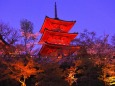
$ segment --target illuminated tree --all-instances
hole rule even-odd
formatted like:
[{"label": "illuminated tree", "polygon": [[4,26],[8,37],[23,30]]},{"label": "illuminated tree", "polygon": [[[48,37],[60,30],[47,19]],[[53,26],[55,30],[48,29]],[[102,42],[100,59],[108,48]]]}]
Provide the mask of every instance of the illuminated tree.
[{"label": "illuminated tree", "polygon": [[114,59],[104,59],[106,60],[102,62],[104,63],[101,65],[103,65],[102,70],[102,74],[100,75],[100,79],[104,81],[107,86],[114,86],[115,84],[115,64],[114,66],[115,62]]},{"label": "illuminated tree", "polygon": [[19,36],[18,35],[17,31],[13,30],[14,29],[10,27],[6,24],[2,23],[0,23],[0,44],[3,46],[0,46],[0,52],[5,55],[8,54],[9,54],[15,51],[13,46],[14,46],[17,41]]},{"label": "illuminated tree", "polygon": [[[10,27],[8,25],[1,23],[0,24],[0,56],[1,62],[0,67],[0,71],[4,72],[0,74],[1,79],[0,80],[1,81],[9,79],[12,80],[16,80],[22,84],[22,86],[26,86],[25,82],[27,78],[28,79],[31,75],[38,75],[36,74],[40,72],[41,71],[35,68],[38,67],[36,63],[31,57],[33,57],[30,55],[34,55],[39,52],[37,51],[35,51],[39,49],[34,49],[33,51],[33,49],[36,44],[37,43],[35,43],[37,39],[38,33],[35,34],[34,35],[30,29],[30,34],[28,30],[24,32],[22,32],[22,36],[28,39],[27,40],[26,47],[25,45],[21,43],[21,39],[22,37],[15,31]],[[26,27],[26,24],[23,24],[25,25],[21,25],[24,27]],[[26,51],[29,53],[25,54]],[[26,37],[23,35],[26,34]],[[25,46],[26,48],[27,50],[25,50]],[[26,22],[25,20],[24,22]],[[24,31],[23,29],[22,31]],[[2,43],[2,47],[1,45]],[[28,25],[28,22],[27,23]]]},{"label": "illuminated tree", "polygon": [[77,38],[73,40],[71,44],[73,45],[77,45],[81,47],[80,48],[77,53],[77,57],[82,58],[83,57],[84,59],[84,57],[87,58],[88,58],[89,54],[88,55],[87,49],[90,48],[91,45],[93,45],[96,39],[96,35],[95,32],[89,32],[86,30],[83,31],[85,32],[79,33],[79,36]]},{"label": "illuminated tree", "polygon": [[38,33],[34,34],[33,32],[34,26],[33,28],[33,23],[30,21],[26,19],[23,19],[23,21],[22,19],[20,23],[21,27],[21,34],[23,38],[24,46],[26,54],[30,54],[30,53],[34,47],[36,43],[37,45],[37,41],[35,44],[35,42],[37,39]]},{"label": "illuminated tree", "polygon": [[41,70],[39,64],[35,62],[32,58],[29,57],[29,59],[26,55],[24,59],[24,57],[15,58],[17,57],[13,58],[11,58],[7,61],[8,60],[4,60],[3,64],[6,66],[6,69],[3,71],[8,73],[7,74],[6,77],[8,77],[12,79],[14,79],[21,83],[21,86],[26,86],[26,81],[25,83],[26,79],[27,79],[32,75],[36,75],[38,73],[43,71]]},{"label": "illuminated tree", "polygon": [[42,68],[44,71],[37,76],[38,82],[37,81],[38,86],[69,86],[68,82],[65,80],[66,74],[66,73],[61,67],[60,69],[60,65],[56,63],[52,62],[45,62],[45,61],[40,64],[42,64]]},{"label": "illuminated tree", "polygon": [[76,69],[75,67],[71,67],[71,68],[66,71],[68,71],[68,75],[66,79],[64,80],[67,80],[70,86],[72,86],[73,83],[77,81],[77,78],[75,78],[76,71],[75,73]]},{"label": "illuminated tree", "polygon": [[[17,31],[13,30],[15,29],[11,27],[6,24],[2,23],[0,23],[0,44],[3,46],[0,46],[0,54],[9,55],[11,55],[24,54],[24,53],[34,55],[36,52],[37,54],[39,50],[37,48],[37,52],[34,48],[38,41],[37,42],[38,33],[35,33],[34,35],[33,30],[33,26],[32,22],[26,19],[25,19],[21,21],[21,37],[20,35]],[[24,41],[24,43],[21,42]]]},{"label": "illuminated tree", "polygon": [[112,46],[108,43],[108,39],[109,35],[105,35],[103,36],[97,37],[95,32],[89,32],[86,30],[83,31],[85,32],[78,34],[80,35],[78,39],[77,37],[74,41],[73,39],[73,44],[81,46],[80,47],[80,48],[78,52],[77,57],[94,58],[95,57],[102,58],[102,59],[106,57],[110,57],[108,56],[112,55],[113,51]]}]

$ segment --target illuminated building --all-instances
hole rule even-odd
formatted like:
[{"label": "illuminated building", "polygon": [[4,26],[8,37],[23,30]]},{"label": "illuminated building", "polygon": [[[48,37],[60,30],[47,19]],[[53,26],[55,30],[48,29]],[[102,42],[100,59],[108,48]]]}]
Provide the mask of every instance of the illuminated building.
[{"label": "illuminated building", "polygon": [[44,56],[51,57],[66,56],[68,56],[72,54],[80,48],[77,46],[71,46],[70,44],[73,39],[79,34],[77,33],[68,33],[71,28],[72,28],[76,21],[68,21],[62,20],[57,17],[57,13],[56,4],[55,5],[55,18],[50,18],[46,16],[43,24],[41,28],[40,32],[42,35],[41,40],[40,38],[39,44],[42,44],[42,47],[39,53],[41,56],[46,57]]}]

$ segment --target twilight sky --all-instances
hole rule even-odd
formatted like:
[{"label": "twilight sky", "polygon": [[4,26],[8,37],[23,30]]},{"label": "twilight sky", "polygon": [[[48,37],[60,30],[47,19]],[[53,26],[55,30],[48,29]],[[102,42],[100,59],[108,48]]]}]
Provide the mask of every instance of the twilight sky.
[{"label": "twilight sky", "polygon": [[114,34],[115,34],[115,0],[0,0],[0,22],[8,23],[11,26],[18,29],[20,28],[20,20],[24,18],[25,18],[33,22],[34,24],[35,29],[34,32],[38,32],[40,30],[44,20],[45,16],[50,16],[48,17],[54,18],[54,5],[55,1],[57,2],[58,18],[64,20],[69,20],[67,21],[75,20],[77,21],[75,25],[70,32],[81,32],[85,29],[87,29],[90,31],[95,31],[98,35],[111,34],[110,36]]}]

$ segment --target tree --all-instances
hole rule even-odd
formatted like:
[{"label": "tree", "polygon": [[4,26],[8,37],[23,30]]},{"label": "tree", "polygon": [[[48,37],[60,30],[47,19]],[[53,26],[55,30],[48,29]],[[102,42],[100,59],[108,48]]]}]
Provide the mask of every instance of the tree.
[{"label": "tree", "polygon": [[73,73],[74,71],[74,78],[77,80],[71,85],[74,86],[104,86],[104,82],[102,80],[98,79],[101,73],[101,67],[94,64],[93,60],[88,58],[79,58],[81,59],[77,59],[75,62],[75,65],[73,69],[74,69]]},{"label": "tree", "polygon": [[105,35],[103,36],[97,37],[95,32],[88,32],[86,29],[82,34],[81,32],[79,38],[75,38],[77,39],[73,40],[74,44],[78,45],[79,47],[80,45],[80,49],[78,50],[77,57],[93,58],[96,57],[104,59],[104,58],[111,57],[113,52],[114,52],[113,47],[108,43],[108,39],[109,35]]},{"label": "tree", "polygon": [[105,59],[102,64],[102,73],[99,78],[99,79],[104,81],[106,85],[107,86],[114,86],[115,84],[115,64],[114,66],[115,62],[114,59]]},{"label": "tree", "polygon": [[112,41],[113,46],[115,46],[115,33],[112,37],[111,41]]},{"label": "tree", "polygon": [[6,76],[4,77],[9,78],[16,80],[21,83],[21,86],[26,86],[26,79],[27,79],[32,75],[36,75],[38,73],[44,71],[40,69],[40,65],[34,61],[34,59],[29,57],[29,58],[26,56],[22,57],[21,55],[21,57],[9,58],[9,60],[7,59],[2,60],[4,65],[5,65],[5,70],[2,72],[7,74],[6,75]]},{"label": "tree", "polygon": [[39,34],[37,33],[33,33],[33,28],[34,30],[33,23],[32,22],[26,19],[23,19],[23,21],[22,19],[20,23],[21,27],[21,34],[23,38],[25,50],[26,54],[30,54],[32,52],[32,48],[33,50],[36,43],[37,44],[36,40],[37,42],[37,38]]},{"label": "tree", "polygon": [[10,53],[15,52],[15,47],[14,49],[15,44],[18,40],[19,35],[18,34],[16,30],[12,30],[15,29],[11,27],[6,24],[2,23],[0,23],[0,44],[3,46],[0,46],[0,53],[5,55],[9,55]]},{"label": "tree", "polygon": [[[8,77],[11,81],[11,79],[16,80],[22,84],[22,86],[25,86],[26,85],[25,82],[31,75],[37,75],[37,73],[42,72],[38,69],[40,68],[37,69],[36,67],[40,67],[35,65],[40,65],[36,63],[33,59],[31,55],[33,55],[33,53],[38,53],[34,50],[32,50],[34,47],[35,43],[37,39],[38,33],[34,34],[33,33],[33,27],[31,22],[27,20],[23,20],[21,23],[22,26],[21,31],[23,31],[22,34],[23,37],[25,42],[25,45],[22,44],[20,39],[21,39],[20,35],[10,27],[8,25],[1,23],[0,24],[0,44],[1,42],[2,46],[0,46],[0,58],[2,61],[2,63],[0,65],[0,70],[4,73],[0,74],[0,78],[1,77],[3,78],[0,80],[4,81],[2,80],[7,80]],[[24,54],[24,52],[25,51],[28,53]],[[29,45],[29,49],[28,47]]]},{"label": "tree", "polygon": [[62,69],[61,69],[59,64],[58,63],[50,62],[49,63],[44,61],[45,62],[40,63],[42,64],[42,69],[45,71],[41,73],[37,76],[38,82],[37,81],[38,86],[69,86],[68,82],[65,80],[66,74],[66,72]]},{"label": "tree", "polygon": [[71,68],[67,69],[68,73],[66,79],[64,80],[68,81],[69,85],[72,86],[72,84],[76,82],[77,80],[77,78],[75,78],[75,73],[76,75],[75,71],[76,73],[76,68],[74,67],[69,67]]},{"label": "tree", "polygon": [[89,55],[87,51],[88,48],[92,45],[93,45],[96,39],[96,33],[94,32],[88,32],[88,30],[84,30],[84,32],[79,34],[79,37],[78,37],[72,41],[72,44],[79,46],[80,46],[80,48],[77,53],[77,57],[78,57],[82,58],[83,56],[83,58],[88,56]]},{"label": "tree", "polygon": [[[96,33],[92,32],[88,32],[86,29],[82,34],[81,32],[79,38],[75,38],[77,39],[73,40],[73,44],[80,46],[80,50],[78,52],[76,58],[77,56],[77,60],[81,60],[82,63],[77,66],[76,67],[76,73],[75,75],[77,79],[77,84],[81,86],[95,86],[100,85],[104,86],[103,80],[101,80],[99,79],[100,75],[102,75],[103,60],[105,63],[105,59],[106,59],[110,58],[113,52],[113,48],[112,47],[108,42],[108,35],[104,35],[104,36],[98,38],[96,35]],[[99,65],[95,65],[97,64],[99,63]],[[96,83],[95,85],[93,84]]]}]

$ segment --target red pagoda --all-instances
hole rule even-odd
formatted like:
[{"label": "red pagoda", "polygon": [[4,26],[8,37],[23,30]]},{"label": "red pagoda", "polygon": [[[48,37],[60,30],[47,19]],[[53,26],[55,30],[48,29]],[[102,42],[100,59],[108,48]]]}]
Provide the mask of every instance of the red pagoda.
[{"label": "red pagoda", "polygon": [[68,33],[71,28],[72,28],[76,21],[67,21],[58,19],[57,15],[56,2],[55,4],[55,18],[50,18],[46,16],[44,22],[40,31],[40,32],[42,35],[41,40],[40,38],[39,44],[42,44],[42,47],[39,53],[42,57],[46,57],[44,56],[51,57],[66,56],[68,56],[72,54],[80,48],[77,46],[71,46],[70,44],[73,39],[79,34],[77,33]]}]

